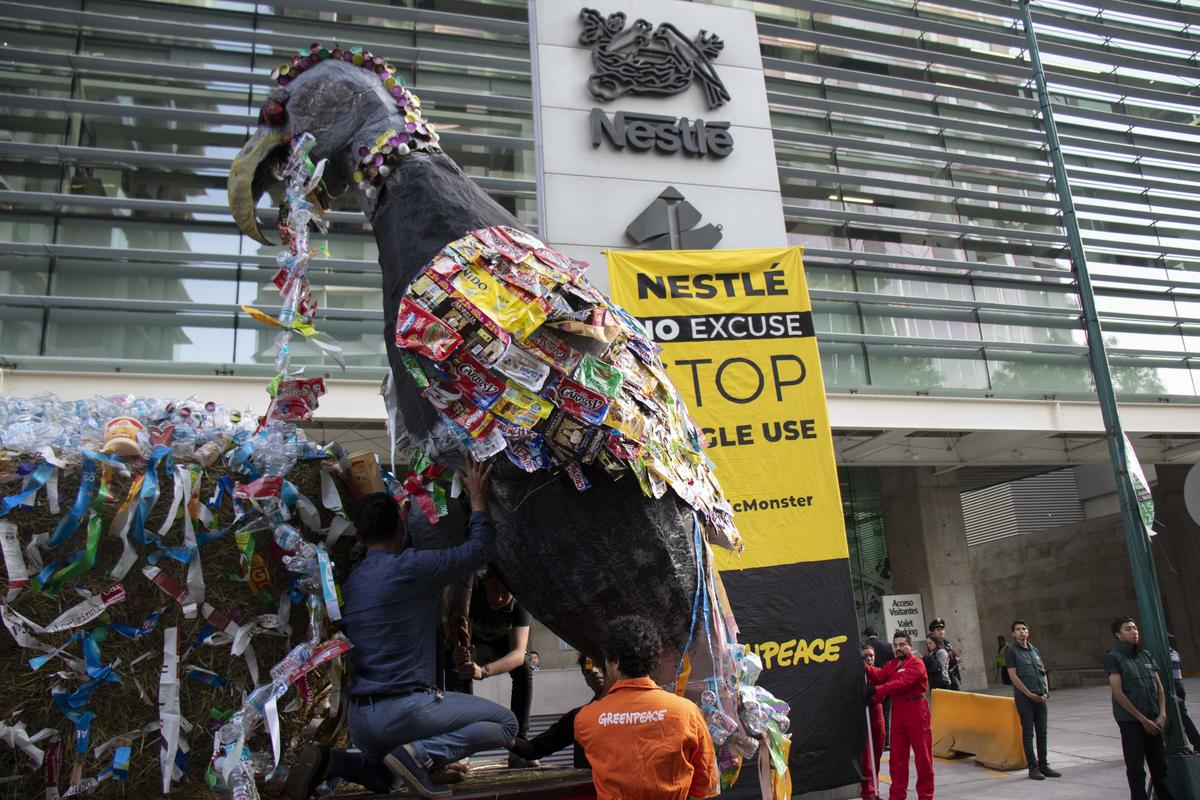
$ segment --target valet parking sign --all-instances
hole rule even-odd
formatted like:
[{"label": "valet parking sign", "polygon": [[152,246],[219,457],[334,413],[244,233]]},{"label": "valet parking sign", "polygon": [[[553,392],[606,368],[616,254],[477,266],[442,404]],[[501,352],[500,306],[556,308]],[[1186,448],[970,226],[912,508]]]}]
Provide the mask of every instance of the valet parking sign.
[{"label": "valet parking sign", "polygon": [[885,595],[882,599],[887,626],[883,637],[890,641],[896,631],[903,631],[911,637],[914,643],[922,641],[926,635],[925,621],[923,611],[922,598],[920,594],[906,594],[902,595]]},{"label": "valet parking sign", "polygon": [[607,252],[612,299],[638,319],[662,348],[662,361],[707,441],[708,450],[746,546],[741,557],[719,549],[714,552],[740,629],[739,641],[748,644],[764,661],[763,685],[791,705],[793,786],[829,788],[856,782],[862,737],[862,715],[846,714],[846,698],[859,696],[863,681],[843,514],[820,363],[799,247],[740,250]]}]

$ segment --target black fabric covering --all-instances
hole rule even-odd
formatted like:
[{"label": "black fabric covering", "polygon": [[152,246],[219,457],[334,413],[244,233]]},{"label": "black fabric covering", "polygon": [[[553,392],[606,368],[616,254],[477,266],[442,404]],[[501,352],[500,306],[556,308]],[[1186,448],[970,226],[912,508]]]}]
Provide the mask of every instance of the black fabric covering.
[{"label": "black fabric covering", "polygon": [[[836,661],[765,668],[758,682],[790,705],[792,745],[789,762],[794,796],[854,784],[857,794],[865,732],[865,705],[846,699],[862,697],[864,678],[848,560],[843,559],[723,572],[722,576],[740,629],[739,641],[751,644],[847,636]],[[748,764],[737,784],[721,798],[760,798],[754,764]]]}]

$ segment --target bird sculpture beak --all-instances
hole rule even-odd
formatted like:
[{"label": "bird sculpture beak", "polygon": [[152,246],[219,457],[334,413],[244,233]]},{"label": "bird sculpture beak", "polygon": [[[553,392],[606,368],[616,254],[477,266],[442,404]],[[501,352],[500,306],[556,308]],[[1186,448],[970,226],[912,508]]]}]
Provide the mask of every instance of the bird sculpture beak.
[{"label": "bird sculpture beak", "polygon": [[256,215],[256,203],[274,179],[271,168],[275,161],[286,157],[286,146],[291,140],[290,131],[268,126],[260,126],[232,162],[227,185],[229,207],[239,230],[256,241],[266,245],[273,244],[262,231]]}]

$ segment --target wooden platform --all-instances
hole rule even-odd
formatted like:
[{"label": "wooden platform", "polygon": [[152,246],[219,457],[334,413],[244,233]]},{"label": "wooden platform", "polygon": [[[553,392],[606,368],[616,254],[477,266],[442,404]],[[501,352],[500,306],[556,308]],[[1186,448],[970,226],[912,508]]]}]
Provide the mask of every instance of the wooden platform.
[{"label": "wooden platform", "polygon": [[[499,800],[503,798],[518,798],[522,800],[590,800],[596,797],[590,771],[560,767],[544,767],[536,769],[510,769],[497,765],[485,765],[472,768],[470,775],[464,782],[450,786],[455,800]],[[339,791],[336,797],[383,798],[407,798],[415,796],[408,792],[397,792],[390,795],[377,795]]]}]

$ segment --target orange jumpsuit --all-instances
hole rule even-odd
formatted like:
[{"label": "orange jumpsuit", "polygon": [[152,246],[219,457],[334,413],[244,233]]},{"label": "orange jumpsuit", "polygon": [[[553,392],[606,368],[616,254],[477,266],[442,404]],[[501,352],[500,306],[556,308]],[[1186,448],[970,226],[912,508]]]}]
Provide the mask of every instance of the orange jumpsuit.
[{"label": "orange jumpsuit", "polygon": [[712,741],[705,719],[695,704],[660,689],[647,677],[616,681],[604,697],[581,708],[574,721],[575,738],[582,745],[593,770],[593,780],[598,800],[683,800],[719,794],[718,773]]},{"label": "orange jumpsuit", "polygon": [[891,779],[890,800],[905,800],[907,795],[909,750],[911,749],[917,772],[916,789],[919,800],[932,800],[934,793],[934,777],[932,755],[932,743],[929,708],[925,698],[927,675],[922,659],[914,655],[901,660],[897,657],[882,668],[867,666],[868,681],[876,687],[875,698],[892,698],[890,775]]}]

